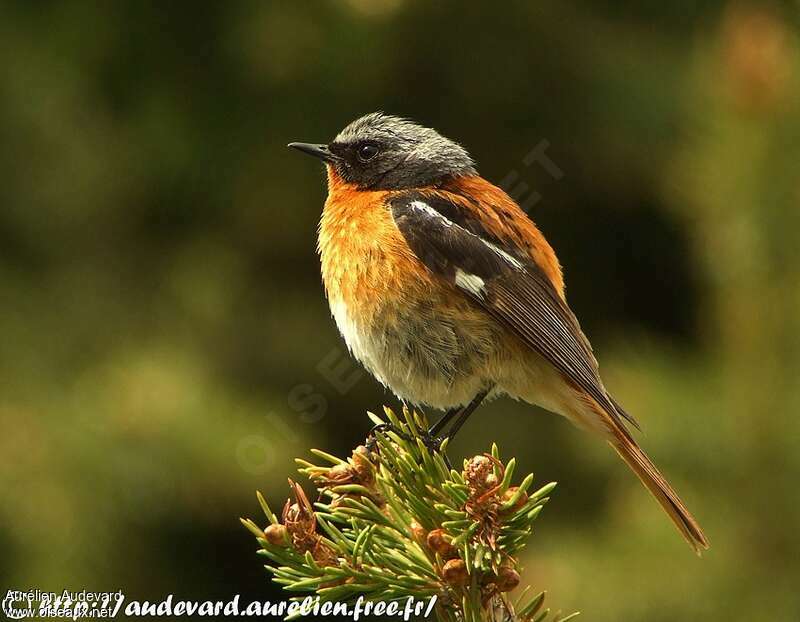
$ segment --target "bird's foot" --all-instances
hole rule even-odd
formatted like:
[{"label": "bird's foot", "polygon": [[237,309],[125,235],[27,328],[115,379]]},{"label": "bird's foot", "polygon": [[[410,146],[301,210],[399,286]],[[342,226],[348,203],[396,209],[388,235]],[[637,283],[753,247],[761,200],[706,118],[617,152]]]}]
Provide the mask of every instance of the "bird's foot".
[{"label": "bird's foot", "polygon": [[410,437],[391,423],[382,423],[374,426],[368,433],[365,444],[369,451],[374,451],[377,447],[377,439],[376,434],[381,433],[392,432],[404,440],[409,441]]},{"label": "bird's foot", "polygon": [[[450,437],[437,435],[434,429],[430,430],[420,430],[418,434],[420,439],[426,448],[432,453],[437,453],[441,455],[448,469],[453,469],[445,451],[442,451],[442,443]],[[413,438],[392,424],[388,423],[374,425],[366,437],[365,445],[370,452],[377,450],[377,433],[383,433],[392,432],[405,441],[411,441]]]},{"label": "bird's foot", "polygon": [[440,454],[448,470],[452,470],[452,465],[447,455],[446,448],[441,447],[443,443],[450,438],[448,435],[443,436],[439,435],[434,431],[430,430],[423,432],[420,436],[422,441],[426,448],[433,454]]}]

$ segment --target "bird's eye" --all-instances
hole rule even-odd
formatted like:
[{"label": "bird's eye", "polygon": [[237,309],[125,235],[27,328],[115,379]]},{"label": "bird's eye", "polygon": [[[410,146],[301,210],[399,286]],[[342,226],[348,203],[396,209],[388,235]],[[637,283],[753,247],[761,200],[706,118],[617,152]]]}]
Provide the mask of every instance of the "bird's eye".
[{"label": "bird's eye", "polygon": [[360,161],[366,162],[372,159],[377,155],[379,151],[378,147],[373,144],[368,143],[360,146],[357,150],[357,155]]}]

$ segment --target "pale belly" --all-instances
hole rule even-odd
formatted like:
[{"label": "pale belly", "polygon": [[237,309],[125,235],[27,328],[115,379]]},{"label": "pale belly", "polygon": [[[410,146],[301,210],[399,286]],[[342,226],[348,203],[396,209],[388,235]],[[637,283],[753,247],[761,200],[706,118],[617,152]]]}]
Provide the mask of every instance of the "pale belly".
[{"label": "pale belly", "polygon": [[463,310],[449,310],[431,300],[405,304],[402,314],[396,309],[379,309],[368,322],[358,321],[341,300],[332,300],[330,306],[335,321],[350,351],[374,377],[401,399],[409,404],[426,405],[441,409],[448,409],[469,403],[478,393],[494,384],[498,371],[507,357],[499,345],[502,341],[498,328],[478,313],[464,315]]}]

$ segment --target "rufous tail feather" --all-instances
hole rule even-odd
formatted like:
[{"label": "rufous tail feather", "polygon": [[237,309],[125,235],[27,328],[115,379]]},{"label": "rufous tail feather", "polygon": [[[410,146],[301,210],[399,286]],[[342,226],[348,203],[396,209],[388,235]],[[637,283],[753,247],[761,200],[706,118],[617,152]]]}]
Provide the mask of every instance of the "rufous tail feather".
[{"label": "rufous tail feather", "polygon": [[704,550],[709,548],[709,543],[701,527],[669,484],[653,463],[630,436],[623,432],[618,430],[614,439],[609,442],[612,446],[663,508],[682,535],[699,556]]}]

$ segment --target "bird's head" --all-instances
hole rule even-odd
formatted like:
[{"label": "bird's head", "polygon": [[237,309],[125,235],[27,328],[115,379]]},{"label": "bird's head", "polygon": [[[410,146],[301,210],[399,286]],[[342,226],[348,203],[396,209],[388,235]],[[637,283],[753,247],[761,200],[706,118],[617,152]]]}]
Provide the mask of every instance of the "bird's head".
[{"label": "bird's head", "polygon": [[425,127],[406,119],[377,112],[364,116],[350,123],[328,144],[290,143],[288,146],[319,158],[335,171],[342,180],[363,189],[397,189],[429,186],[449,177],[476,174],[474,162],[464,148],[430,128]]}]

